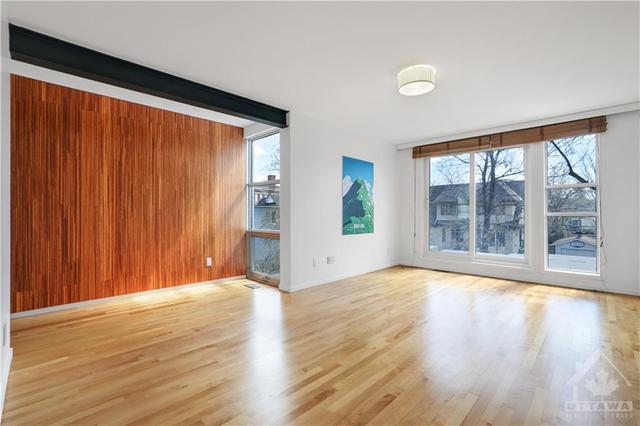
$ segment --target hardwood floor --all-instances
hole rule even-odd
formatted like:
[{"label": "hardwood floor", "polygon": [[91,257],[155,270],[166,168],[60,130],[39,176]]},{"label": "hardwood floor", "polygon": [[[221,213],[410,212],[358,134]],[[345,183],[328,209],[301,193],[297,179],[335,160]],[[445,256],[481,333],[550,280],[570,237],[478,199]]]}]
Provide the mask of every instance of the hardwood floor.
[{"label": "hardwood floor", "polygon": [[[245,287],[246,279],[226,284],[185,288],[12,321],[14,356],[3,420],[7,425],[98,424],[379,424],[639,424],[640,298],[535,285],[449,273],[397,267],[290,294],[264,285],[255,291]],[[576,363],[586,363],[578,373],[575,395],[579,401],[632,401],[633,408],[626,412],[610,413],[578,412],[572,417],[565,404],[573,400]]]}]

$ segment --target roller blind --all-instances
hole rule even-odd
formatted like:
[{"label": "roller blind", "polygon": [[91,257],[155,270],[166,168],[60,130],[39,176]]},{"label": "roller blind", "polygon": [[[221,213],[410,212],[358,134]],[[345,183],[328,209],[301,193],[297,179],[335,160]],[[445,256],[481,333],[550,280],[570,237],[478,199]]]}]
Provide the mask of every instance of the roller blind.
[{"label": "roller blind", "polygon": [[607,122],[604,116],[590,118],[549,125],[534,127],[512,131],[492,134],[419,146],[413,148],[413,158],[417,158],[475,151],[486,149],[506,147],[569,137],[606,132]]}]

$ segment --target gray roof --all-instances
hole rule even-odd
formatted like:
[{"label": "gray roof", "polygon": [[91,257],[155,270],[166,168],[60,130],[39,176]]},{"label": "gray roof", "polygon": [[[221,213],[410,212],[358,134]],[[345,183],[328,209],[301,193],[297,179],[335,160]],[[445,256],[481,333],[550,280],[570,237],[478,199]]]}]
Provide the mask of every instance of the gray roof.
[{"label": "gray roof", "polygon": [[[440,185],[430,186],[430,198],[432,203],[455,202],[468,203],[468,192],[469,184],[455,184],[453,185]],[[496,184],[496,202],[499,204],[507,202],[516,203],[524,200],[524,181],[521,180],[517,181],[501,181]],[[478,183],[476,186],[476,194],[479,194],[482,190],[483,183]]]},{"label": "gray roof", "polygon": [[562,238],[557,240],[550,244],[548,245],[550,246],[554,246],[574,241],[582,241],[586,244],[587,244],[591,245],[595,247],[596,245],[596,240],[593,238],[589,236],[583,235],[573,235],[573,236]]}]

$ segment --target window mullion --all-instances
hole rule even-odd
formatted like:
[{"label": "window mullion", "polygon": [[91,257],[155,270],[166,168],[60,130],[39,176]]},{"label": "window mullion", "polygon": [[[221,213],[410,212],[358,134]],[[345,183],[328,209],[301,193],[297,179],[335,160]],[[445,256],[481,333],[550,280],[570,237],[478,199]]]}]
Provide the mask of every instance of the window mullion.
[{"label": "window mullion", "polygon": [[270,180],[264,181],[250,182],[249,185],[253,187],[269,186],[276,185],[280,184],[280,179],[275,179],[275,180],[268,181]]},{"label": "window mullion", "polygon": [[469,223],[469,254],[471,258],[475,258],[476,254],[475,250],[476,244],[475,245],[476,233],[476,205],[475,198],[476,194],[475,185],[475,160],[476,156],[475,153],[471,153],[469,159],[469,205],[468,209]]},{"label": "window mullion", "polygon": [[571,212],[573,211],[569,211],[567,212],[547,212],[546,215],[548,217],[597,217],[599,213],[595,212],[589,212],[579,211]]},{"label": "window mullion", "polygon": [[583,183],[561,184],[551,184],[553,185],[546,184],[545,187],[547,189],[566,189],[585,188],[589,188],[598,187],[598,183],[594,182],[592,183]]}]

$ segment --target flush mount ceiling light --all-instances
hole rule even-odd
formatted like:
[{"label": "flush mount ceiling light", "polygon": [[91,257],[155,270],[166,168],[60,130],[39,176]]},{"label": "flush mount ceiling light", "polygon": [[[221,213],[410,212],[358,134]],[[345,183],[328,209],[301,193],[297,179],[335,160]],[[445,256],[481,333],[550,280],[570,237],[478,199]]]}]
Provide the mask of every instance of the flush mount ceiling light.
[{"label": "flush mount ceiling light", "polygon": [[432,66],[419,64],[421,65],[417,65],[411,66],[400,71],[397,76],[399,93],[406,96],[416,96],[428,93],[435,88],[435,76],[436,70]]}]

